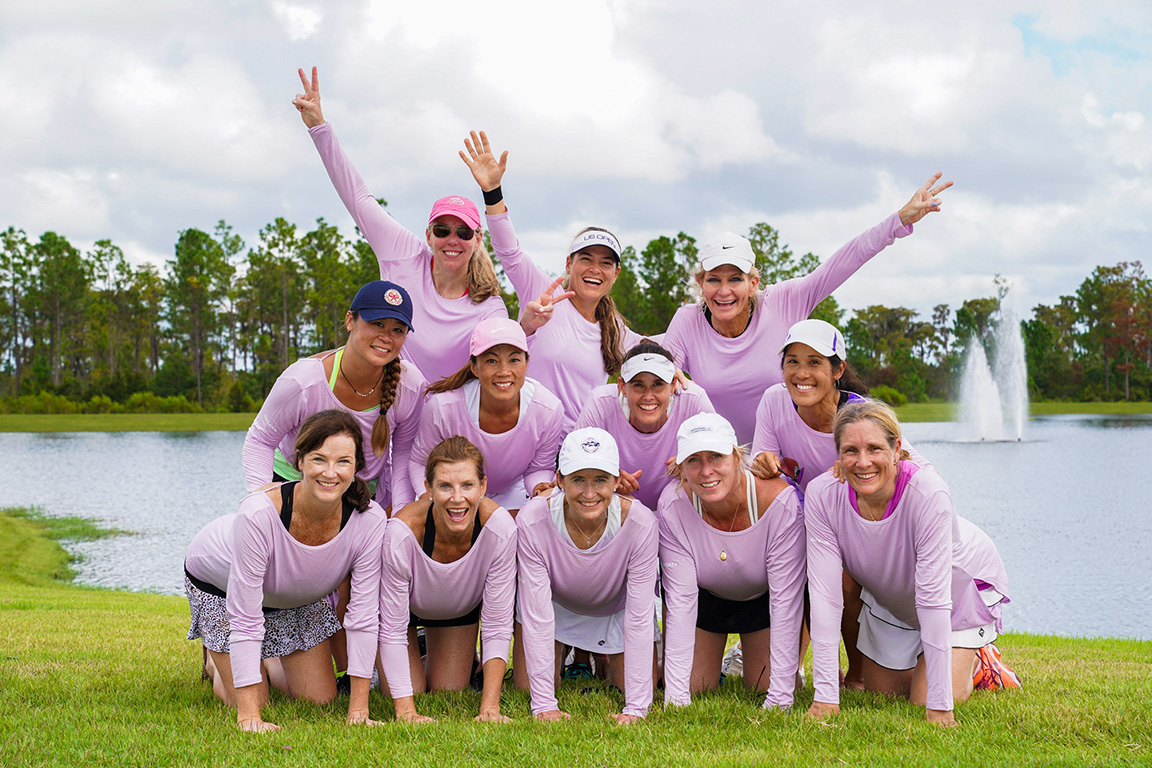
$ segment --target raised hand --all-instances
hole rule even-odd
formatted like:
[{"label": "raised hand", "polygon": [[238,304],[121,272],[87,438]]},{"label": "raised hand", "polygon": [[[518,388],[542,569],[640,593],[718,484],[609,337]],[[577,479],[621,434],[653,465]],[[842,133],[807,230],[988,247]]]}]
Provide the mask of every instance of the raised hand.
[{"label": "raised hand", "polygon": [[915,192],[910,200],[899,212],[901,223],[906,226],[918,222],[929,213],[940,210],[940,201],[936,199],[936,195],[953,186],[953,182],[949,181],[937,184],[943,173],[937,172],[924,185]]},{"label": "raised hand", "polygon": [[561,302],[574,296],[575,291],[568,291],[557,296],[552,295],[561,284],[565,278],[562,276],[555,279],[538,299],[528,303],[524,310],[520,323],[527,336],[531,336],[551,319],[555,306]]},{"label": "raised hand", "polygon": [[498,161],[490,148],[489,141],[484,131],[477,132],[472,131],[470,137],[463,140],[468,154],[463,151],[458,152],[461,158],[469,168],[482,191],[489,192],[501,186],[501,181],[506,169],[508,152],[504,151]]},{"label": "raised hand", "polygon": [[313,66],[311,74],[310,83],[303,69],[297,69],[305,93],[296,95],[292,102],[299,112],[305,125],[309,128],[315,127],[325,122],[321,109],[317,67]]}]

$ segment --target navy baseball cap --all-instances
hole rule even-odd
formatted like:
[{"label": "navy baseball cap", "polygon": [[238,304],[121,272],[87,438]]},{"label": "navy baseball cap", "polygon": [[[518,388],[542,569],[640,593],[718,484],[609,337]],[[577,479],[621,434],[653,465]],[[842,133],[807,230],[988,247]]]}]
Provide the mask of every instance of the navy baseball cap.
[{"label": "navy baseball cap", "polygon": [[377,280],[366,284],[360,288],[352,302],[350,310],[358,313],[361,318],[367,321],[374,321],[386,318],[391,318],[399,320],[406,324],[411,331],[415,331],[412,324],[413,304],[407,291],[399,285],[389,281]]}]

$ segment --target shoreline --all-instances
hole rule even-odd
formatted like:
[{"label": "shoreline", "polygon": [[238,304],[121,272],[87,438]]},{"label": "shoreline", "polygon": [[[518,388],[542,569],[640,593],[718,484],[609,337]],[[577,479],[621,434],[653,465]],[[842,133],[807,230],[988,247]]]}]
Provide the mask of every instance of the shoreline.
[{"label": "shoreline", "polygon": [[[139,414],[0,414],[0,432],[41,433],[66,432],[121,432],[132,431],[167,432],[246,431],[255,417],[256,413],[221,413],[175,414],[143,413]],[[1152,415],[1152,402],[1036,402],[1030,404],[1030,418],[1057,415]],[[954,421],[959,404],[952,402],[936,403],[912,403],[895,409],[900,420],[905,423]]]}]

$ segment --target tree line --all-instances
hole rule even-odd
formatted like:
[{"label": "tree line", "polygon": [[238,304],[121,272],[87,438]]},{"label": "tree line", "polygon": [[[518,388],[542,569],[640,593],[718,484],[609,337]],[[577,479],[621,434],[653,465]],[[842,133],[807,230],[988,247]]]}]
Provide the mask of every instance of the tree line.
[{"label": "tree line", "polygon": [[[380,277],[376,257],[362,237],[347,238],[321,218],[309,230],[277,217],[250,246],[222,220],[211,233],[193,228],[179,232],[172,257],[160,266],[148,263],[132,267],[116,244],[103,239],[84,253],[53,231],[34,240],[12,226],[0,234],[0,412],[207,410],[245,412],[256,409],[281,371],[297,358],[340,345],[346,308],[359,285]],[[1021,324],[1026,350],[1031,395],[1034,399],[1095,400],[1152,398],[1152,284],[1138,261],[1097,267],[1071,295],[1050,306],[1038,304]],[[956,309],[939,304],[928,319],[909,308],[874,305],[848,312],[828,298],[812,313],[845,331],[850,362],[879,395],[896,402],[953,399],[966,345],[979,340],[991,354],[1007,285],[998,276],[990,287],[992,295],[966,300]],[[678,308],[691,299],[687,285],[698,264],[697,239],[682,232],[653,239],[640,251],[627,246],[613,296],[632,327],[641,334],[660,334]],[[794,254],[770,225],[758,222],[748,230],[764,284],[805,275],[821,262],[813,253]],[[519,308],[497,263],[510,313],[515,316]]]}]

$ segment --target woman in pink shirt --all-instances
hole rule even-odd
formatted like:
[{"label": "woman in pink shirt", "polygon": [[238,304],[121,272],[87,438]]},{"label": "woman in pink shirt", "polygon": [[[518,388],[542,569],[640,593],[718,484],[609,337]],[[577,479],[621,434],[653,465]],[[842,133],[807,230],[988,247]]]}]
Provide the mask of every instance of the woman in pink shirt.
[{"label": "woman in pink shirt", "polygon": [[618,373],[626,351],[640,341],[640,337],[628,328],[609,293],[620,273],[621,244],[610,231],[596,226],[581,230],[570,245],[563,277],[554,279],[543,272],[522,250],[509,217],[501,188],[507,153],[497,161],[483,132],[465,141],[467,152],[460,153],[483,191],[493,248],[519,299],[522,323],[529,340],[534,376],[559,398],[564,407],[563,433],[571,431],[592,390],[607,383],[610,377]]},{"label": "woman in pink shirt", "polygon": [[969,523],[963,527],[952,506],[949,491],[937,473],[913,463],[902,449],[900,430],[894,412],[881,402],[867,401],[846,406],[836,415],[834,434],[846,484],[826,473],[810,483],[805,505],[815,696],[808,714],[818,719],[839,711],[838,659],[842,603],[842,571],[847,570],[864,588],[858,645],[864,656],[862,680],[864,688],[907,697],[926,708],[926,719],[945,726],[954,725],[953,701],[966,701],[982,671],[998,675],[1004,687],[1017,687],[1020,681],[1001,662],[992,643],[1000,630],[1000,606],[1009,600],[1005,568],[989,538]]},{"label": "woman in pink shirt", "polygon": [[717,687],[728,634],[739,634],[743,650],[743,684],[768,693],[763,706],[790,709],[800,657],[800,630],[804,603],[805,561],[803,514],[796,490],[781,478],[762,479],[745,468],[734,430],[722,416],[709,413],[688,418],[678,429],[676,457],[684,483],[666,488],[659,502],[661,572],[666,611],[664,672],[666,704],[688,705],[691,694]]},{"label": "woman in pink shirt", "polygon": [[529,357],[524,332],[516,322],[505,317],[487,319],[476,325],[470,340],[470,356],[464,367],[451,376],[430,385],[409,466],[410,481],[415,488],[424,483],[425,465],[433,447],[451,435],[464,435],[488,458],[488,494],[513,514],[522,507],[532,493],[552,479],[561,437],[562,408],[556,397],[537,381],[526,376]]},{"label": "woman in pink shirt", "polygon": [[632,496],[654,510],[664,488],[675,481],[667,473],[667,466],[676,454],[676,432],[683,422],[696,414],[713,412],[711,401],[699,385],[686,381],[683,389],[676,391],[676,371],[671,353],[650,339],[644,339],[626,353],[617,384],[604,385],[593,390],[577,421],[577,428],[593,426],[604,429],[614,437],[619,448],[621,469],[617,492]]},{"label": "woman in pink shirt", "polygon": [[269,681],[290,696],[326,705],[337,696],[328,638],[341,629],[327,596],[351,572],[351,598],[342,628],[346,631],[351,681],[348,722],[374,724],[369,718],[368,697],[379,626],[380,553],[386,520],[383,510],[370,499],[366,485],[355,473],[365,465],[358,423],[343,410],[326,410],[306,419],[295,442],[295,464],[302,479],[248,495],[241,503],[239,513],[210,522],[192,541],[185,562],[185,586],[191,609],[190,639],[201,639],[206,650],[205,675],[212,677],[215,694],[237,710],[238,725],[245,731],[274,731],[280,728],[263,720],[259,709],[268,699]]},{"label": "woman in pink shirt", "polygon": [[[400,510],[388,524],[382,554],[380,657],[383,674],[394,701],[397,721],[426,722],[432,719],[417,714],[413,694],[433,690],[463,690],[469,685],[479,630],[483,627],[482,648],[483,690],[477,722],[510,722],[500,711],[500,694],[511,642],[516,570],[516,526],[509,513],[486,496],[485,456],[463,436],[453,436],[433,447],[426,462],[425,488],[432,499],[415,501]],[[425,627],[427,657],[422,661],[416,640],[416,627]]]},{"label": "woman in pink shirt", "polygon": [[466,359],[469,335],[480,319],[508,315],[499,293],[499,282],[484,246],[477,206],[463,196],[447,196],[434,202],[425,233],[419,235],[404,228],[382,209],[340,146],[330,124],[326,123],[321,110],[317,68],[313,67],[310,82],[302,69],[298,71],[305,91],[293,100],[313,140],[336,191],[378,259],[382,278],[402,283],[414,297],[416,323],[422,330],[405,346],[404,357],[413,362],[430,382],[454,373]]},{"label": "woman in pink shirt", "polygon": [[658,528],[654,514],[640,502],[615,494],[619,472],[619,456],[614,439],[602,429],[582,428],[567,435],[558,456],[557,487],[550,496],[533,498],[518,515],[518,639],[513,667],[526,671],[533,717],[546,722],[570,717],[558,708],[556,689],[566,645],[595,649],[609,655],[609,681],[624,692],[625,706],[615,721],[624,725],[645,717],[653,696],[654,601],[657,572]]},{"label": "woman in pink shirt", "polygon": [[720,413],[732,424],[742,446],[753,439],[756,405],[767,387],[782,381],[776,358],[788,328],[805,317],[868,260],[899,238],[912,234],[912,225],[941,205],[935,196],[952,185],[952,181],[937,184],[941,174],[935,174],[899,211],[849,242],[808,275],[761,288],[752,247],[747,239],[728,231],[705,240],[700,250],[700,268],[693,277],[701,302],[678,309],[662,342],[675,355],[678,366],[706,389]]},{"label": "woman in pink shirt", "polygon": [[398,508],[416,498],[409,480],[407,463],[418,428],[426,383],[415,366],[398,358],[412,329],[413,302],[404,288],[390,281],[372,281],[359,289],[344,319],[349,338],[344,346],[294,362],[276,381],[246,435],[243,450],[243,467],[249,491],[273,481],[298,480],[293,446],[300,426],[309,415],[333,407],[348,412],[358,422],[368,463],[360,476],[375,487],[375,498],[385,509]]}]

